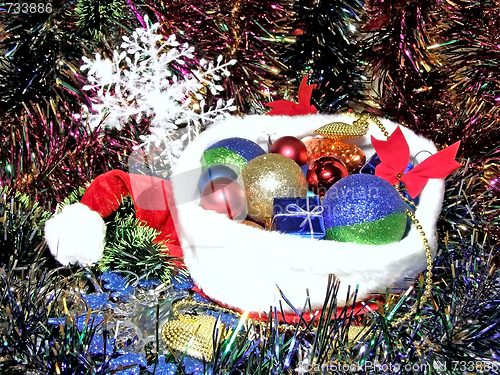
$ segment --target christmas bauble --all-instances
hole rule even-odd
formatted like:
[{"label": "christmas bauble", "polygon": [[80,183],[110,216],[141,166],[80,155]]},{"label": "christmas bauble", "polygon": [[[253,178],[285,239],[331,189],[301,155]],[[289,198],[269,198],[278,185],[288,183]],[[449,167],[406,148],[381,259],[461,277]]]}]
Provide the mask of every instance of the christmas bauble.
[{"label": "christmas bauble", "polygon": [[338,159],[344,163],[349,173],[358,171],[364,164],[366,160],[366,156],[360,148],[352,144],[345,142],[321,138],[311,138],[304,142],[308,151],[308,162],[310,163],[321,157],[328,156],[332,156]]},{"label": "christmas bauble", "polygon": [[232,219],[236,218],[245,211],[246,206],[245,193],[243,188],[238,182],[226,177],[220,177],[212,180],[204,187],[201,193],[200,206],[207,210],[212,210],[222,214],[227,214],[231,220]]},{"label": "christmas bauble", "polygon": [[240,171],[246,165],[247,161],[241,156],[235,152],[224,148],[214,148],[208,150],[204,152],[201,162],[203,170],[213,165],[227,164],[236,166]]},{"label": "christmas bauble", "polygon": [[305,165],[307,162],[308,155],[306,146],[302,141],[292,136],[285,136],[280,138],[273,142],[270,149],[270,153],[275,153],[283,155],[290,158],[296,162],[300,166]]},{"label": "christmas bauble", "polygon": [[326,232],[325,239],[343,242],[351,242],[363,244],[377,245],[400,241],[404,235],[406,224],[406,205],[395,188],[391,184],[379,177],[367,174],[355,174],[342,179],[333,185],[326,193],[323,200],[323,210]]},{"label": "christmas bauble", "polygon": [[236,181],[238,174],[234,169],[224,165],[212,165],[204,170],[201,175],[199,181],[199,187],[200,193],[208,182],[216,178],[222,177],[226,177]]},{"label": "christmas bauble", "polygon": [[218,148],[224,148],[228,150],[232,151],[244,158],[247,162],[253,159],[258,156],[262,155],[266,153],[258,144],[250,140],[244,138],[234,137],[223,139],[210,146],[207,150]]},{"label": "christmas bauble", "polygon": [[322,157],[310,163],[306,176],[309,189],[310,190],[321,197],[323,197],[327,191],[334,183],[343,178],[348,176],[348,172],[346,166],[339,160],[333,157]]},{"label": "christmas bauble", "polygon": [[279,154],[267,154],[258,157],[250,161],[243,169],[240,176],[242,180],[246,194],[248,211],[248,215],[256,220],[265,221],[272,217],[273,209],[273,202],[275,197],[303,197],[307,195],[307,185],[305,177],[299,165],[291,159]]},{"label": "christmas bauble", "polygon": [[[361,167],[360,173],[369,174],[375,175],[375,171],[378,165],[381,164],[381,161],[377,154],[374,154],[366,163],[362,168]],[[419,198],[418,196],[414,198],[411,197],[406,190],[402,190],[402,192],[403,196],[417,205],[419,204]],[[409,162],[406,169],[405,169],[404,173],[406,173],[413,169],[413,163]]]}]

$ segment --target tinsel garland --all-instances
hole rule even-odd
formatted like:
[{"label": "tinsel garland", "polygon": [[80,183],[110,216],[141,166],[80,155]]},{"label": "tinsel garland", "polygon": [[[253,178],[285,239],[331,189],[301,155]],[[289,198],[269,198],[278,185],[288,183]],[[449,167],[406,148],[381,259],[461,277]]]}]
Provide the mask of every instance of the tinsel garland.
[{"label": "tinsel garland", "polygon": [[329,0],[312,1],[308,0],[299,0],[294,5],[294,11],[291,24],[292,28],[292,34],[296,41],[286,49],[282,59],[289,68],[286,74],[300,81],[305,74],[309,74],[309,83],[318,83],[312,97],[313,103],[321,112],[334,112],[347,109],[353,102],[366,107],[365,94],[367,81],[363,74],[363,66],[360,62],[358,42],[359,31],[363,2],[358,0],[333,1]]},{"label": "tinsel garland", "polygon": [[[113,273],[101,274],[91,269],[63,268],[48,270],[44,259],[35,260],[29,269],[12,267],[12,261],[2,273],[1,299],[2,307],[0,333],[5,344],[1,349],[0,369],[5,372],[32,369],[38,373],[58,368],[63,373],[97,373],[106,369],[129,368],[137,373],[163,373],[222,374],[285,373],[296,371],[327,371],[341,373],[462,373],[466,370],[477,373],[496,373],[500,371],[500,352],[496,343],[500,336],[499,242],[497,220],[499,212],[497,184],[500,178],[500,163],[493,150],[490,155],[473,158],[448,178],[442,217],[439,222],[439,251],[435,260],[432,296],[413,317],[400,324],[393,325],[394,321],[405,315],[418,300],[424,288],[424,280],[415,280],[414,290],[395,295],[380,296],[378,311],[367,308],[360,317],[348,306],[335,316],[337,283],[332,278],[322,313],[314,317],[312,323],[306,323],[297,316],[295,325],[276,324],[275,317],[279,310],[269,312],[270,322],[249,324],[236,335],[221,342],[212,361],[205,363],[172,352],[161,357],[161,338],[154,339],[154,332],[149,345],[134,336],[145,338],[144,334],[131,330],[129,323],[154,329],[155,315],[168,313],[168,306],[158,300],[142,305],[140,285]],[[107,341],[113,337],[123,337],[119,326],[102,326],[103,322],[117,319],[124,322],[126,340]],[[29,217],[36,206],[24,205],[13,216]],[[88,311],[90,300],[102,300],[98,305],[104,315]],[[193,286],[188,282],[174,281],[174,290],[185,290]],[[23,230],[23,242],[39,244],[38,238],[29,239],[30,230]],[[3,231],[9,234],[17,228],[3,220]],[[13,254],[15,243],[4,247]],[[151,322],[134,320],[147,315]],[[128,344],[137,351],[134,355],[126,349]],[[18,196],[13,202],[15,206],[25,197]],[[13,203],[4,201],[8,213]],[[485,210],[480,204],[493,201]],[[29,226],[37,224],[37,220],[28,221]],[[137,272],[138,279],[144,276]]]},{"label": "tinsel garland", "polygon": [[83,186],[105,171],[117,168],[123,169],[127,164],[127,156],[131,153],[134,141],[147,131],[147,124],[140,124],[121,131],[109,131],[101,134],[100,129],[90,130],[86,124],[70,118],[71,111],[62,99],[48,101],[45,106],[31,103],[25,107],[22,114],[4,117],[0,133],[0,185],[13,187],[14,191],[22,192],[30,195],[44,205],[53,208],[78,186]]},{"label": "tinsel garland", "polygon": [[432,47],[436,42],[436,36],[432,32],[440,22],[445,7],[435,0],[415,1],[393,1],[387,2],[375,0],[368,2],[367,12],[364,18],[362,48],[361,56],[366,65],[366,74],[372,78],[372,98],[378,113],[389,117],[434,140],[440,127],[444,125],[448,114],[447,109],[452,106],[447,99],[446,78],[440,67],[442,63],[440,57]]},{"label": "tinsel garland", "polygon": [[202,56],[215,60],[221,54],[226,62],[236,58],[237,62],[231,70],[231,76],[227,78],[223,84],[225,91],[225,99],[234,98],[239,113],[263,113],[266,109],[263,104],[273,99],[283,98],[289,89],[289,85],[282,73],[288,68],[280,61],[282,50],[294,40],[286,37],[290,30],[289,20],[292,2],[285,0],[262,1],[254,0],[209,1],[191,0],[182,2],[169,0],[159,2],[147,2],[156,14],[166,34],[178,33],[188,42],[194,45]]},{"label": "tinsel garland", "polygon": [[457,1],[447,9],[449,15],[445,24],[440,23],[437,31],[441,39],[441,44],[438,48],[445,58],[443,69],[444,75],[448,78],[446,82],[448,92],[450,92],[452,101],[456,106],[453,110],[453,118],[449,119],[446,127],[438,137],[444,142],[451,142],[460,139],[466,156],[478,151],[486,152],[496,145],[500,135],[500,127],[498,98],[500,94],[500,87],[498,79],[500,72],[500,51],[497,40],[500,36],[500,3],[496,1]]},{"label": "tinsel garland", "polygon": [[[323,311],[310,324],[302,322],[283,330],[274,319],[278,311],[269,311],[270,323],[249,325],[218,346],[212,362],[204,363],[173,352],[163,355],[157,322],[161,311],[168,314],[169,300],[180,297],[153,284],[139,284],[116,273],[101,273],[98,269],[58,268],[44,245],[41,228],[50,213],[47,209],[105,169],[122,165],[141,129],[99,136],[73,118],[84,98],[76,95],[79,72],[72,68],[73,57],[66,59],[61,72],[52,57],[79,53],[58,40],[67,24],[55,21],[63,13],[34,17],[3,19],[5,25],[23,23],[18,34],[7,32],[1,43],[6,53],[1,70],[2,96],[11,104],[1,126],[0,182],[13,188],[1,187],[0,206],[0,338],[0,373],[24,373],[97,374],[122,370],[132,374],[226,374],[285,373],[316,371],[320,373],[500,373],[500,306],[499,247],[500,155],[496,143],[498,138],[497,71],[498,4],[492,1],[443,3],[439,2],[376,2],[372,2],[365,30],[369,36],[378,36],[365,46],[366,60],[382,86],[379,111],[421,132],[443,145],[461,138],[465,166],[449,177],[439,230],[439,251],[435,260],[432,296],[413,318],[393,327],[392,322],[409,312],[423,291],[423,280],[415,280],[414,289],[400,295],[381,295],[379,309],[357,316],[347,307],[335,319],[330,314],[336,310],[336,282],[332,279]],[[198,4],[202,16],[199,28],[192,22],[196,10],[185,3],[172,3],[167,13],[165,4],[150,4],[163,18],[165,30],[178,24],[194,28],[185,31],[187,38],[199,39],[217,54],[229,47],[238,35],[252,41],[254,24],[242,22],[257,15],[257,4],[243,1],[238,4],[249,10],[238,19],[239,27],[232,25],[234,4],[220,4],[221,13],[205,12],[213,3]],[[270,51],[254,52],[243,56],[237,83],[228,86],[242,95],[241,108],[259,107],[271,86],[272,58],[256,68],[256,56],[278,56]],[[38,39],[30,34],[28,40],[44,44],[30,56],[20,40],[27,36],[20,31],[40,32]],[[119,327],[125,320],[154,332],[147,344],[139,339],[147,334]],[[288,5],[281,4],[286,26],[290,25]],[[269,46],[286,27],[257,46]],[[176,287],[182,297],[191,284],[187,281]],[[27,66],[13,58],[20,51],[27,57]],[[24,66],[9,80],[8,75],[14,66]],[[134,269],[137,279],[145,280],[147,274]],[[268,84],[260,94],[256,88],[262,82]],[[74,41],[71,33],[64,36],[69,44]],[[53,51],[52,43],[66,50]]]},{"label": "tinsel garland", "polygon": [[496,140],[500,134],[500,124],[498,120],[498,62],[498,50],[497,41],[500,30],[498,22],[498,2],[492,1],[477,2],[463,1],[448,3],[437,1],[382,1],[374,0],[369,2],[363,28],[365,35],[362,46],[362,59],[367,65],[367,74],[373,78],[373,100],[378,106],[377,113],[391,118],[434,140],[440,146],[445,146],[461,140],[460,156],[469,157],[478,152],[486,152],[496,145]]},{"label": "tinsel garland", "polygon": [[88,106],[90,98],[82,90],[84,82],[82,73],[78,69],[82,56],[95,50],[108,51],[114,40],[119,40],[121,28],[134,23],[132,16],[124,10],[125,17],[119,26],[104,15],[99,25],[101,36],[106,33],[106,38],[96,38],[96,30],[92,31],[86,18],[90,16],[83,2],[51,2],[49,8],[29,14],[15,14],[15,4],[0,15],[3,28],[0,49],[3,54],[0,66],[0,95],[2,99],[0,106],[0,186],[11,186],[15,191],[27,193],[42,204],[54,208],[56,203],[62,201],[75,187],[82,186],[107,170],[125,167],[127,157],[132,151],[132,145],[147,129],[147,124],[132,125],[121,132],[100,133],[100,129],[90,130],[86,123],[81,121],[82,105]]}]

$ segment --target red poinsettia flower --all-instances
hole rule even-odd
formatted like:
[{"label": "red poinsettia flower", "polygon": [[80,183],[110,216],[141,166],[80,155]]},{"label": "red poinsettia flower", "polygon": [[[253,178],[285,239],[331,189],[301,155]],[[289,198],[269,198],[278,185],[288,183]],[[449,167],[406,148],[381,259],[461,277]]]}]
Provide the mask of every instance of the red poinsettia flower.
[{"label": "red poinsettia flower", "polygon": [[456,169],[462,165],[454,160],[461,142],[457,142],[433,155],[428,158],[407,173],[404,173],[410,159],[410,152],[408,144],[399,126],[389,138],[387,141],[376,140],[372,135],[372,143],[381,161],[381,163],[376,167],[375,175],[381,177],[395,186],[400,181],[404,183],[409,194],[413,198],[419,195],[421,191],[429,179],[434,178],[444,178]]},{"label": "red poinsettia flower", "polygon": [[266,114],[273,116],[282,115],[293,116],[300,115],[313,114],[317,112],[317,110],[314,106],[310,104],[311,97],[313,89],[316,87],[316,84],[310,85],[307,84],[307,80],[308,76],[306,75],[301,82],[298,93],[298,104],[292,101],[284,100],[279,100],[265,104],[272,108],[272,110]]}]

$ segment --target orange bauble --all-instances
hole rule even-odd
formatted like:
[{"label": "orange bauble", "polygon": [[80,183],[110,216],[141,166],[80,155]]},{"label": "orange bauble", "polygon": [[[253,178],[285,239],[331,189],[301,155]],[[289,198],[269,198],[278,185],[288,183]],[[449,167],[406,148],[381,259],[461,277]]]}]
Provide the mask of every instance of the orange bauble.
[{"label": "orange bauble", "polygon": [[308,152],[308,164],[309,164],[322,157],[329,156],[335,157],[344,163],[349,173],[355,172],[361,169],[361,167],[366,163],[366,156],[360,148],[352,144],[345,142],[322,138],[311,138],[311,139],[304,141]]}]

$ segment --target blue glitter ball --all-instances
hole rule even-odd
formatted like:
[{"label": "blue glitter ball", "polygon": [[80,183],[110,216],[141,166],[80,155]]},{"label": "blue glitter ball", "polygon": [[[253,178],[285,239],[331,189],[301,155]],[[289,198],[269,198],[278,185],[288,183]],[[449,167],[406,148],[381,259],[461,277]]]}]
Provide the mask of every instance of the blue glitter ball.
[{"label": "blue glitter ball", "polygon": [[368,174],[355,174],[342,179],[335,183],[327,192],[323,200],[324,217],[326,232],[326,239],[344,242],[351,242],[374,245],[385,244],[398,241],[403,237],[406,226],[406,205],[393,185],[379,177]]},{"label": "blue glitter ball", "polygon": [[[201,192],[208,183],[213,180],[219,177],[226,177],[236,181],[238,174],[233,168],[223,165],[212,165],[205,169],[202,173],[199,180],[199,191]],[[235,170],[238,167],[234,166]]]},{"label": "blue glitter ball", "polygon": [[[381,165],[381,161],[377,154],[375,153],[363,167],[361,168],[360,173],[364,174],[368,174],[375,175],[376,168],[377,168],[380,163]],[[419,197],[413,198],[408,194],[406,190],[402,191],[403,196],[411,201],[417,205],[419,204]],[[409,162],[403,174],[405,174],[411,170],[412,170],[414,166],[411,162]]]},{"label": "blue glitter ball", "polygon": [[225,148],[234,152],[244,158],[247,162],[253,159],[266,153],[258,144],[250,140],[242,138],[236,137],[232,137],[217,142],[211,146],[207,150],[218,148]]}]

